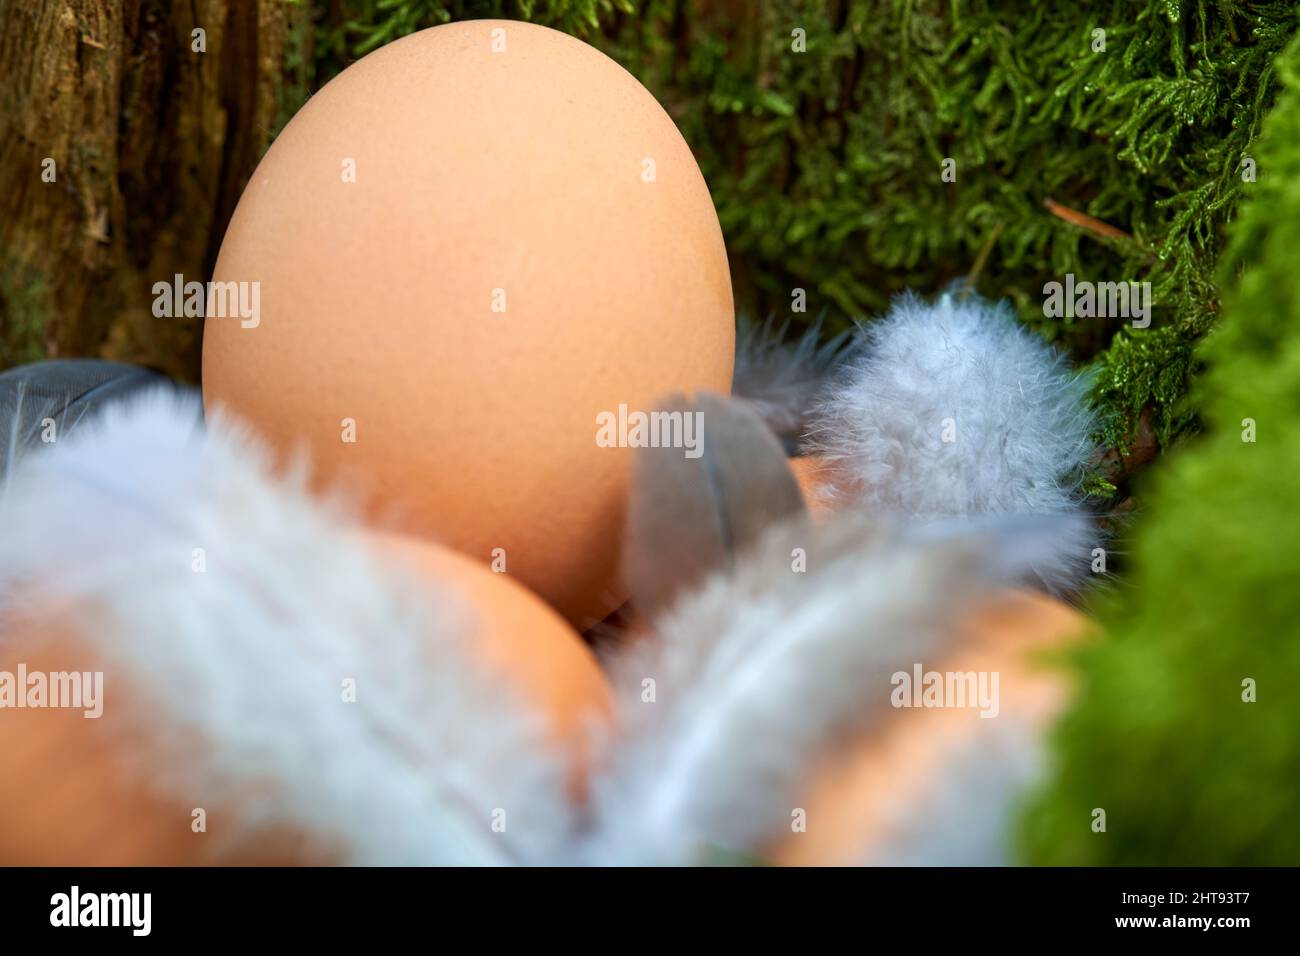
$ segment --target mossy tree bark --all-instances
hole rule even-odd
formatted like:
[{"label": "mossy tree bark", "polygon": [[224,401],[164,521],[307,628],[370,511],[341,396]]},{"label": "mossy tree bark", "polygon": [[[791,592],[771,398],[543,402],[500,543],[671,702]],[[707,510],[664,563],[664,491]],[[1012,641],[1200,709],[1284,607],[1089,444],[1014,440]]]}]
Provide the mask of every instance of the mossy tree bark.
[{"label": "mossy tree bark", "polygon": [[273,0],[75,0],[58,4],[0,0],[0,155],[0,246],[7,254],[0,266],[0,368],[44,357],[97,355],[149,365],[185,379],[197,377],[201,319],[153,317],[153,284],[180,273],[187,279],[206,280],[227,222],[243,186],[272,135],[278,114],[286,39],[295,9]]}]

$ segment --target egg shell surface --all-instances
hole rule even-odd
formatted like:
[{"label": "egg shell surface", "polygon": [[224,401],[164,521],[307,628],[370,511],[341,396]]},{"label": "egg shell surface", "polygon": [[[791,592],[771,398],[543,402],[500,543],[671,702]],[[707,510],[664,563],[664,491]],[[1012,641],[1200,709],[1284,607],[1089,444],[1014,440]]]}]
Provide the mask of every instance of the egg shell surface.
[{"label": "egg shell surface", "polygon": [[502,548],[510,571],[583,628],[622,602],[617,567],[629,475],[628,448],[598,445],[598,415],[649,409],[654,396],[673,392],[730,391],[734,350],[734,313],[726,253],[716,213],[698,165],[671,119],[640,82],[595,48],[560,32],[522,22],[487,20],[446,24],[405,37],[359,60],[316,93],[285,128],[256,169],[233,215],[216,264],[213,288],[244,291],[242,311],[209,296],[203,359],[204,402],[229,407],[284,452],[305,447],[326,483],[344,477],[406,532],[438,538],[485,564]]}]

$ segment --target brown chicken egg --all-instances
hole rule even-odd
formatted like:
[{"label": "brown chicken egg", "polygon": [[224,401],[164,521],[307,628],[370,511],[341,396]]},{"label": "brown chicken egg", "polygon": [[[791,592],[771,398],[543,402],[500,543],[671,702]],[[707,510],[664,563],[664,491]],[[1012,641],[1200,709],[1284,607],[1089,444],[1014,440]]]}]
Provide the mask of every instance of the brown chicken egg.
[{"label": "brown chicken egg", "polygon": [[946,659],[922,663],[938,672],[997,674],[996,713],[984,718],[976,707],[896,708],[852,743],[828,749],[808,783],[801,803],[806,827],[776,842],[767,858],[780,865],[855,865],[877,862],[897,862],[898,846],[912,847],[904,856],[914,861],[919,827],[942,819],[954,800],[959,808],[988,807],[989,795],[968,788],[969,775],[988,772],[979,765],[995,754],[1018,766],[1031,752],[1067,698],[1068,689],[1059,671],[1044,667],[1034,654],[1057,648],[1086,634],[1088,622],[1077,610],[1043,594],[1011,591],[990,599],[957,624],[955,644]]},{"label": "brown chicken egg", "polygon": [[[285,865],[347,862],[328,833],[282,825],[232,831],[225,823],[240,814],[239,808],[197,791],[182,800],[177,789],[158,786],[160,753],[176,746],[176,732],[165,715],[140,714],[140,688],[151,667],[128,656],[105,661],[87,637],[97,617],[82,606],[6,622],[0,654],[0,673],[11,675],[75,674],[85,707],[4,707],[0,717],[0,865],[183,865],[198,864]],[[524,715],[535,713],[560,765],[567,770],[571,799],[583,799],[590,732],[611,715],[611,690],[592,653],[559,614],[523,586],[459,554],[422,540],[366,533],[361,542],[393,576],[404,575],[417,591],[425,581],[433,599],[454,598],[465,619],[473,658],[492,679],[510,688]],[[211,734],[197,732],[186,748],[199,755],[222,748],[222,728],[214,727]],[[197,804],[201,804],[207,829],[195,830]],[[290,710],[285,732],[294,734],[292,720],[304,718]],[[488,715],[466,712],[464,721],[485,720]],[[259,798],[250,782],[249,800]],[[86,719],[93,701],[94,719]]]},{"label": "brown chicken egg", "polygon": [[824,489],[829,479],[829,470],[823,458],[817,454],[790,458],[789,463],[797,481],[806,507],[811,515],[818,520],[833,512],[833,507],[824,496]]},{"label": "brown chicken egg", "polygon": [[284,453],[303,446],[328,482],[343,478],[368,494],[374,514],[394,518],[404,532],[439,538],[480,563],[496,560],[581,627],[600,619],[623,599],[616,573],[629,475],[628,430],[618,426],[663,393],[730,390],[734,347],[734,316],[728,265],[719,223],[699,168],[671,119],[642,85],[603,53],[565,34],[523,22],[483,20],[437,26],[393,42],[355,63],[314,95],[277,138],[250,180],[228,227],[209,289],[203,360],[204,402],[229,407]]},{"label": "brown chicken egg", "polygon": [[612,692],[603,671],[582,637],[546,602],[506,574],[498,573],[459,553],[424,540],[389,534],[369,535],[377,554],[397,570],[407,569],[439,589],[451,588],[472,610],[477,647],[485,665],[507,682],[523,701],[544,715],[552,740],[566,751],[579,790],[592,731],[608,720],[612,713]]},{"label": "brown chicken egg", "polygon": [[216,840],[222,809],[204,800],[199,810],[213,815],[213,837],[196,826],[195,810],[151,783],[136,756],[149,746],[141,722],[123,720],[122,702],[131,699],[139,679],[128,670],[105,661],[85,641],[83,628],[90,625],[84,607],[9,623],[0,657],[0,671],[23,676],[59,674],[76,678],[79,707],[9,707],[0,712],[0,865],[73,866],[182,865],[235,862],[246,865],[280,865],[331,862],[303,833],[262,830],[249,840]]}]

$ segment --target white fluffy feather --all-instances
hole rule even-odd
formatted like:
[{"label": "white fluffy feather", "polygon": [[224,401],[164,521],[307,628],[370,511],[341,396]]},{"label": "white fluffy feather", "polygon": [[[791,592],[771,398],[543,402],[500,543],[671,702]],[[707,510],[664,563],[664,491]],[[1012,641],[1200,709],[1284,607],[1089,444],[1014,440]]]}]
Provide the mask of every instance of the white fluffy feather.
[{"label": "white fluffy feather", "polygon": [[[830,478],[823,490],[825,496],[861,507],[873,514],[923,519],[1010,514],[1053,515],[1079,513],[1078,477],[1094,449],[1090,439],[1094,421],[1086,402],[1087,381],[1068,367],[1064,358],[1015,320],[1008,306],[946,293],[931,305],[911,294],[900,297],[887,315],[867,325],[843,380],[830,390],[816,413],[811,442],[828,463]],[[1077,530],[1034,569],[1051,590],[1067,588],[1088,570],[1092,537]]]},{"label": "white fluffy feather", "polygon": [[975,733],[968,738],[940,743],[941,750],[933,759],[939,770],[924,789],[908,788],[896,794],[884,811],[887,821],[880,839],[855,863],[874,866],[1003,866],[1015,863],[1015,819],[1026,791],[1041,780],[1047,748],[1040,729],[1021,715],[1003,713],[995,720],[975,721]]},{"label": "white fluffy feather", "polygon": [[735,369],[732,394],[753,407],[790,453],[797,451],[808,427],[811,414],[837,363],[843,360],[847,335],[842,333],[824,341],[821,321],[808,327],[792,341],[787,337],[788,323],[776,324],[772,318],[759,323],[741,317],[738,321]]},{"label": "white fluffy feather", "polygon": [[[0,609],[24,603],[30,611],[63,601],[94,616],[83,637],[114,671],[132,675],[129,700],[107,687],[109,707],[127,708],[153,743],[149,752],[133,755],[157,785],[194,806],[227,806],[238,812],[226,831],[234,842],[280,825],[306,832],[353,864],[534,863],[554,856],[573,822],[562,768],[551,758],[541,721],[477,668],[469,622],[454,593],[437,593],[378,564],[342,510],[311,498],[301,476],[273,478],[257,443],[220,419],[203,429],[198,403],[158,393],[112,406],[72,436],[22,461],[0,506]],[[494,810],[507,811],[506,833],[492,832]],[[342,701],[342,681],[356,681],[356,703]],[[191,570],[196,547],[205,551],[206,572]]]},{"label": "white fluffy feather", "polygon": [[[716,575],[657,623],[654,639],[636,643],[613,661],[619,727],[592,788],[593,835],[583,850],[583,859],[596,863],[678,865],[700,862],[711,850],[752,855],[785,829],[812,760],[837,730],[866,730],[888,707],[891,674],[937,656],[950,637],[949,622],[983,591],[1007,581],[1055,544],[1059,521],[1020,523],[1000,529],[927,529],[921,538],[893,532],[858,514],[812,528],[801,523],[775,528],[734,570]],[[792,550],[806,551],[807,572],[793,570]],[[642,699],[646,679],[654,680],[655,702]]]}]

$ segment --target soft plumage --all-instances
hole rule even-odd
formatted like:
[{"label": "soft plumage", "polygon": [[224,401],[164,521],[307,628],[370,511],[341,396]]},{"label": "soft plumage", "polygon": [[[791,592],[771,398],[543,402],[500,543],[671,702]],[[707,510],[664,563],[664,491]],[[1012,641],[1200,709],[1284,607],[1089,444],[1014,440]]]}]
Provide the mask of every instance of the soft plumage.
[{"label": "soft plumage", "polygon": [[[580,853],[585,862],[686,865],[710,859],[710,852],[755,854],[788,827],[804,776],[820,748],[840,730],[868,730],[888,707],[891,674],[937,656],[949,641],[950,624],[977,596],[1012,579],[1053,546],[1065,520],[1016,520],[1001,527],[928,527],[920,537],[853,513],[814,528],[801,520],[775,527],[736,568],[715,575],[656,622],[652,638],[634,644],[612,660],[619,730],[607,742],[604,769],[592,783],[592,834]],[[653,681],[654,701],[646,701],[647,681]]]},{"label": "soft plumage", "polygon": [[852,862],[858,865],[891,866],[1000,866],[1015,863],[1013,832],[1016,812],[1028,789],[1043,779],[1047,750],[1041,728],[1017,715],[1000,715],[995,721],[973,721],[975,733],[942,749],[936,761],[941,769],[923,790],[899,788],[887,810],[890,826],[882,839]]},{"label": "soft plumage", "polygon": [[[931,305],[911,294],[900,297],[887,315],[863,327],[861,343],[840,379],[820,403],[810,437],[815,450],[824,457],[831,477],[822,491],[835,500],[876,514],[923,520],[1011,514],[1052,515],[1079,513],[1081,470],[1093,452],[1093,417],[1086,402],[1087,380],[1070,369],[1065,359],[1015,320],[1008,305],[947,292]],[[1077,533],[1065,540],[1035,570],[1053,590],[1068,587],[1089,570],[1090,535]]]},{"label": "soft plumage", "polygon": [[[231,845],[280,825],[302,830],[347,863],[532,863],[553,857],[573,822],[562,768],[550,759],[541,723],[480,667],[466,644],[474,635],[454,593],[433,593],[378,563],[343,510],[308,495],[301,472],[273,477],[256,442],[221,418],[202,427],[199,403],[156,393],[112,406],[75,434],[28,456],[15,471],[0,508],[0,612],[63,613],[80,624],[78,638],[115,673],[126,675],[132,692],[111,698],[110,706],[126,710],[147,750],[126,756],[161,789],[192,806],[231,807],[223,832]],[[506,832],[493,832],[494,811],[506,810]],[[344,702],[345,680],[355,681],[356,702]]]},{"label": "soft plumage", "polygon": [[111,402],[141,390],[169,387],[166,379],[146,369],[121,363],[90,359],[56,359],[21,365],[0,373],[0,490],[11,467],[30,449],[68,436],[84,422],[93,418],[96,411]]},{"label": "soft plumage", "polygon": [[[221,418],[203,426],[199,403],[161,392],[110,406],[12,464],[0,502],[0,623],[10,611],[36,619],[53,608],[85,625],[78,638],[129,681],[132,694],[114,698],[149,745],[125,757],[156,786],[190,805],[235,808],[221,830],[230,846],[283,826],[304,832],[340,860],[359,863],[696,863],[717,851],[756,855],[787,827],[811,762],[839,732],[870,732],[888,704],[891,673],[940,656],[951,639],[950,623],[982,595],[1033,572],[1056,584],[1086,557],[1091,532],[1078,515],[1072,476],[1088,448],[1081,382],[1002,310],[945,298],[932,308],[907,299],[872,330],[846,378],[821,406],[817,438],[849,508],[821,526],[790,520],[762,533],[753,548],[679,598],[640,640],[614,654],[618,720],[603,740],[585,811],[570,800],[564,766],[549,756],[544,726],[469,652],[470,626],[456,596],[404,578],[376,560],[346,508],[309,493],[303,468],[273,472],[256,442]],[[964,804],[973,821],[999,821],[1035,762],[1037,739],[995,720],[984,743],[1004,771]],[[990,862],[994,840],[957,847],[932,838],[950,794],[940,790],[931,811],[918,806],[882,857],[899,863],[954,858]],[[767,414],[793,427],[821,383],[776,362]],[[967,787],[991,762],[955,755],[953,782]],[[957,442],[942,443],[943,418],[952,418]],[[356,702],[341,698],[344,680],[356,681]],[[496,810],[507,812],[506,832],[492,829]]]},{"label": "soft plumage", "polygon": [[790,453],[797,453],[810,421],[810,416],[837,363],[844,359],[848,336],[842,333],[825,340],[820,320],[795,337],[789,337],[788,323],[778,324],[771,318],[761,323],[742,318],[738,323],[736,360],[732,393],[735,397],[752,406]]}]

